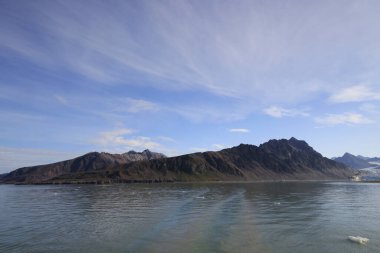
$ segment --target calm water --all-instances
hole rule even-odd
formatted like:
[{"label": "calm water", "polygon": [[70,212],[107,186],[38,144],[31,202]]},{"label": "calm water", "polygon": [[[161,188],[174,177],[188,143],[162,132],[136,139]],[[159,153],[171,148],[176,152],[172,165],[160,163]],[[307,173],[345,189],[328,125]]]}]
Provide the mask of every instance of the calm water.
[{"label": "calm water", "polygon": [[[241,183],[122,185],[98,186],[94,185],[72,186],[16,186],[0,185],[0,252],[50,252],[223,252],[329,252],[333,253],[346,252],[380,252],[380,184],[291,182],[287,183]],[[348,235],[359,235],[371,238],[367,246],[357,245],[346,240]]]}]

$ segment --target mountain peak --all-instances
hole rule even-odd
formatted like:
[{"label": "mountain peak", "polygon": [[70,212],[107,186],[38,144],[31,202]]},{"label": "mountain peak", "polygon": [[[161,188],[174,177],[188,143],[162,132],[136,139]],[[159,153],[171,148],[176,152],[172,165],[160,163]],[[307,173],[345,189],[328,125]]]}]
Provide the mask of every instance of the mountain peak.
[{"label": "mountain peak", "polygon": [[310,147],[308,143],[306,141],[295,139],[297,138],[291,137],[293,138],[290,138],[288,142],[289,142],[289,144],[295,148],[303,150],[312,151],[314,151],[312,147]]},{"label": "mountain peak", "polygon": [[260,148],[262,148],[268,152],[276,154],[282,158],[287,159],[292,159],[298,156],[300,160],[304,159],[307,160],[313,157],[313,159],[321,159],[324,157],[320,153],[316,152],[313,148],[309,146],[307,142],[292,137],[288,140],[286,139],[282,139],[278,140],[274,139],[260,145]]},{"label": "mountain peak", "polygon": [[292,136],[289,140],[285,139],[272,139],[260,145],[260,147],[266,148],[275,147],[280,147],[287,148],[291,147],[295,149],[309,151],[314,151],[308,144],[308,143],[302,140],[299,140],[293,137]]}]

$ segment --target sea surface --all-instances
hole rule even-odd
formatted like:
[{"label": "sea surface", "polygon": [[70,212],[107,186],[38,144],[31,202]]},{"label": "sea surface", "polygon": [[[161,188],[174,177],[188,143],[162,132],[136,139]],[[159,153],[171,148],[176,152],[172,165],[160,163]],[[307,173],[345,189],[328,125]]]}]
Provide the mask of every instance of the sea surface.
[{"label": "sea surface", "polygon": [[[245,183],[151,184],[24,186],[0,185],[0,252],[30,253],[79,252],[102,252],[106,253],[119,252],[198,252],[272,252],[287,253],[306,252],[343,253],[356,252],[380,252],[380,184],[339,182],[279,182],[275,183]],[[369,243],[365,245],[354,244],[346,239],[350,235],[358,235],[369,238]]]}]

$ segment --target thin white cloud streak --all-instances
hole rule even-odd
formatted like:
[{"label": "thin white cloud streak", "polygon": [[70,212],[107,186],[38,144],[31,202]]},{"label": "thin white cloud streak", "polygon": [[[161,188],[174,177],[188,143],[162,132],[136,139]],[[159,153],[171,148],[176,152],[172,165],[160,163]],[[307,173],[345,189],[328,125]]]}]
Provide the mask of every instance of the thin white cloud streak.
[{"label": "thin white cloud streak", "polygon": [[373,123],[373,121],[358,113],[346,112],[348,113],[338,114],[327,114],[326,116],[322,117],[318,117],[314,119],[317,124],[328,126],[343,125],[353,125],[368,124]]},{"label": "thin white cloud streak", "polygon": [[357,86],[353,86],[345,88],[330,96],[329,100],[334,103],[360,102],[376,100],[380,100],[380,92],[376,92],[366,85],[355,85]]},{"label": "thin white cloud streak", "polygon": [[[168,106],[165,102],[161,103],[153,101],[129,97],[121,97],[115,96],[103,98],[99,96],[88,96],[84,98],[78,96],[76,97],[70,97],[70,105],[81,111],[95,114],[108,119],[109,120],[123,120],[127,114],[150,113],[154,113],[159,112],[163,113],[176,114],[187,120],[196,123],[205,122],[229,122],[246,118],[253,110],[252,107],[246,107],[242,104],[236,103],[232,105],[226,104],[217,106],[207,103],[208,104],[198,103],[196,107],[192,104],[185,104],[180,102],[180,105],[174,105]],[[96,108],[90,106],[94,103],[98,104]]]},{"label": "thin white cloud streak", "polygon": [[[22,12],[12,19],[4,7],[2,14],[2,32],[0,47],[16,52],[31,60],[51,68],[65,68],[102,83],[117,82],[121,80],[130,80],[131,72],[159,80],[159,89],[200,89],[219,95],[247,98],[255,98],[258,103],[289,102],[302,101],[322,91],[330,91],[332,84],[345,88],[347,84],[339,84],[341,70],[352,66],[353,62],[359,65],[356,71],[345,72],[346,78],[375,78],[380,76],[373,72],[373,66],[380,65],[380,53],[376,42],[380,40],[378,29],[380,5],[377,1],[336,1],[319,1],[311,3],[273,1],[265,2],[250,1],[228,2],[148,1],[131,2],[127,1],[100,2],[94,1],[89,5],[84,1],[42,2],[34,1],[23,5],[30,15],[21,17]],[[38,36],[38,40],[33,39],[30,31],[20,24],[21,19],[29,28],[40,29],[32,36]]]},{"label": "thin white cloud streak", "polygon": [[272,106],[267,108],[266,108],[263,110],[265,114],[266,114],[272,117],[278,118],[289,117],[294,117],[299,116],[306,117],[310,115],[304,110],[292,109],[287,109],[282,107],[276,106]]},{"label": "thin white cloud streak", "polygon": [[220,106],[219,107],[210,105],[204,105],[198,104],[197,106],[191,105],[187,105],[175,107],[166,107],[165,110],[179,115],[184,118],[193,122],[198,123],[205,121],[214,122],[227,122],[239,120],[243,119],[249,115],[249,109],[240,108],[242,109],[236,108],[231,107],[227,108]]},{"label": "thin white cloud streak", "polygon": [[101,132],[90,141],[99,150],[108,152],[113,153],[124,153],[130,150],[143,151],[141,150],[149,149],[153,151],[162,153],[169,157],[176,156],[181,154],[177,149],[169,146],[167,146],[160,142],[161,141],[168,143],[173,143],[177,141],[169,137],[165,136],[152,137],[140,136],[135,136],[136,130],[125,128],[113,129],[115,130]]},{"label": "thin white cloud streak", "polygon": [[232,128],[234,129],[229,129],[229,132],[236,133],[249,133],[250,131],[249,129],[243,128]]},{"label": "thin white cloud streak", "polygon": [[136,113],[143,111],[157,111],[159,110],[159,106],[156,104],[146,100],[138,99],[127,98],[127,103],[128,103],[127,107],[127,111],[129,112]]}]

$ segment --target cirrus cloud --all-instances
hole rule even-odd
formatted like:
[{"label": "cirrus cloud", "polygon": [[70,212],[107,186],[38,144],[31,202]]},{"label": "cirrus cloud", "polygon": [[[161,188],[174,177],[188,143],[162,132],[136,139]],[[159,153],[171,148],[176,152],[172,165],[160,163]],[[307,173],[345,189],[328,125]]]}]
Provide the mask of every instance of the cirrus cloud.
[{"label": "cirrus cloud", "polygon": [[126,135],[129,135],[135,132],[134,130],[126,128],[122,128],[114,130],[110,131],[102,132],[93,140],[93,143],[106,148],[115,148],[120,147],[124,149],[124,150],[133,148],[144,149],[150,149],[159,147],[160,145],[159,143],[155,142],[149,137],[140,136],[136,136],[126,137]]},{"label": "cirrus cloud", "polygon": [[368,101],[375,100],[380,100],[380,92],[373,91],[371,88],[365,85],[357,85],[349,87],[343,89],[336,93],[331,96],[330,95],[329,101],[336,103],[358,102]]},{"label": "cirrus cloud", "polygon": [[287,117],[303,116],[304,117],[309,116],[309,114],[304,110],[292,109],[288,109],[276,106],[272,106],[264,109],[264,113],[272,117],[278,118]]},{"label": "cirrus cloud", "polygon": [[127,98],[128,107],[127,110],[128,112],[137,113],[143,111],[155,111],[159,110],[159,106],[156,104],[152,102],[145,100],[139,99]]},{"label": "cirrus cloud", "polygon": [[331,126],[338,125],[347,125],[368,124],[373,122],[373,121],[358,113],[346,112],[347,113],[339,114],[327,114],[327,115],[323,117],[319,117],[315,118],[315,122],[321,125],[327,125]]},{"label": "cirrus cloud", "polygon": [[237,133],[249,133],[250,131],[249,129],[243,128],[233,128],[228,130],[230,131],[228,132]]},{"label": "cirrus cloud", "polygon": [[[112,1],[112,5],[102,1],[93,1],[90,6],[84,1],[29,1],[22,4],[16,1],[5,1],[0,10],[0,23],[4,24],[0,41],[0,50],[16,54],[49,70],[62,68],[103,84],[117,83],[124,84],[136,77],[144,76],[144,85],[166,89],[201,90],[217,95],[253,99],[265,103],[299,101],[330,88],[332,81],[330,75],[338,74],[333,70],[351,68],[350,77],[370,76],[378,77],[370,63],[379,64],[378,44],[380,33],[375,33],[379,19],[380,4],[375,1],[371,2],[348,0],[346,4],[330,1],[307,3],[292,2],[285,4],[281,2],[242,1],[237,4],[228,1],[219,3],[190,1]],[[313,80],[323,79],[318,85],[312,85]]]}]

